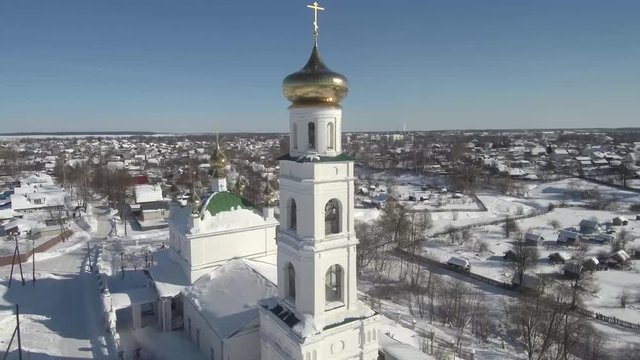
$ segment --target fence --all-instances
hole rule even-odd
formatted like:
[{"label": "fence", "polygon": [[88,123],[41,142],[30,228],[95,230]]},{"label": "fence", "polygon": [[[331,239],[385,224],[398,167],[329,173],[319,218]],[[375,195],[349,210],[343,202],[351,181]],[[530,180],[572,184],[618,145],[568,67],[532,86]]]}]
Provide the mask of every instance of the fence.
[{"label": "fence", "polygon": [[502,282],[485,276],[468,271],[464,271],[453,268],[446,263],[415,254],[396,248],[393,252],[400,257],[401,257],[424,266],[426,265],[435,266],[444,269],[457,272],[468,277],[496,287],[500,287],[507,290],[515,290],[512,284],[506,282]]},{"label": "fence", "polygon": [[460,231],[466,229],[471,229],[484,226],[491,225],[495,225],[505,223],[508,219],[513,220],[520,220],[534,217],[538,216],[543,215],[549,212],[548,210],[539,210],[528,214],[509,217],[483,222],[475,223],[458,227],[452,227],[440,232],[435,233],[430,235],[430,237],[435,237],[445,235],[455,231]]},{"label": "fence", "polygon": [[633,323],[626,321],[613,317],[608,316],[586,309],[576,306],[575,311],[581,315],[591,318],[609,323],[634,330],[640,331],[640,323]]},{"label": "fence", "polygon": [[[579,178],[586,181],[597,184],[610,187],[617,188],[617,189],[632,192],[640,193],[640,189],[629,187],[625,187],[621,185],[608,182],[589,177],[582,175],[577,175],[578,179]],[[576,176],[576,175],[572,175],[572,176]]]},{"label": "fence", "polygon": [[[19,261],[22,263],[26,262],[34,253],[43,252],[49,249],[63,240],[69,238],[74,232],[70,230],[66,230],[61,234],[41,244],[34,249],[28,251],[28,252],[20,254]],[[10,265],[13,260],[13,255],[9,256],[0,257],[0,266]]]},{"label": "fence", "polygon": [[[415,254],[396,248],[392,252],[398,256],[423,266],[430,265],[457,272],[468,277],[482,282],[487,284],[509,290],[515,290],[514,284],[499,281],[468,271],[460,271],[453,268],[447,264],[436,260],[427,258],[423,256]],[[637,331],[640,331],[640,323],[633,323],[619,319],[615,317],[606,316],[596,312],[576,306],[573,310],[579,314],[591,318]]]}]

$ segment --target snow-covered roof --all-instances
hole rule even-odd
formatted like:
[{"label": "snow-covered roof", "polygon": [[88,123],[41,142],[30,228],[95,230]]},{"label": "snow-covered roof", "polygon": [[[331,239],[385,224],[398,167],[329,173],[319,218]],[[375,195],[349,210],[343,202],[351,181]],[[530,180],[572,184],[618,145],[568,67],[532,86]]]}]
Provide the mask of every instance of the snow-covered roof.
[{"label": "snow-covered roof", "polygon": [[12,209],[0,209],[0,220],[4,220],[11,219],[13,218],[14,214]]},{"label": "snow-covered roof", "polygon": [[57,191],[39,192],[21,194],[15,194],[11,195],[12,210],[18,210],[35,209],[59,206],[64,205],[64,192],[61,190]]},{"label": "snow-covered roof", "polygon": [[393,357],[391,359],[402,360],[425,360],[426,354],[411,346],[407,344],[400,343],[381,347],[383,351],[387,356]]},{"label": "snow-covered roof", "polygon": [[525,236],[525,240],[534,241],[540,241],[545,239],[539,234],[530,233],[526,233]]},{"label": "snow-covered roof", "polygon": [[117,293],[112,293],[112,305],[114,310],[117,310],[130,307],[134,305],[140,305],[155,302],[158,297],[154,290],[148,286],[143,288],[137,288],[127,289]]},{"label": "snow-covered roof", "polygon": [[257,304],[259,300],[277,295],[277,286],[255,270],[242,259],[238,259],[230,261],[208,274],[204,275],[191,286],[184,290],[185,297],[200,313],[215,332],[223,339],[228,337],[256,318],[258,314]]},{"label": "snow-covered roof", "polygon": [[45,229],[46,225],[44,221],[38,219],[28,218],[17,218],[8,222],[3,226],[5,230],[17,228],[21,233],[24,233],[31,230],[38,230]]},{"label": "snow-covered roof", "polygon": [[567,253],[562,251],[560,252],[556,252],[552,254],[549,255],[550,259],[552,257],[557,257],[561,259],[563,260],[561,261],[566,261],[570,259],[571,259],[571,255],[570,255]]},{"label": "snow-covered roof", "polygon": [[25,177],[20,179],[21,184],[53,184],[53,180],[51,176],[47,174],[42,173],[39,173],[35,174],[31,174]]},{"label": "snow-covered roof", "polygon": [[618,251],[614,253],[611,257],[620,262],[624,262],[630,259],[630,255],[624,250],[618,250]]},{"label": "snow-covered roof", "polygon": [[584,219],[580,221],[579,226],[584,227],[595,228],[599,226],[599,225],[598,221],[591,220],[587,219]]},{"label": "snow-covered roof", "polygon": [[562,242],[564,241],[571,240],[575,240],[579,238],[580,238],[581,234],[580,233],[568,230],[561,230],[558,235],[558,236],[557,240]]},{"label": "snow-covered roof", "polygon": [[134,189],[136,203],[140,204],[141,203],[163,201],[162,190],[160,186],[148,185],[136,185]]},{"label": "snow-covered roof", "polygon": [[188,228],[191,211],[191,206],[182,207],[174,206],[172,209],[169,220],[170,225],[176,230],[184,234],[189,233],[194,235],[212,233],[223,231],[244,229],[256,226],[277,225],[277,220],[263,217],[252,208],[246,207],[239,199],[243,199],[229,192],[223,192],[217,193],[207,199],[201,211],[198,226],[192,230]]},{"label": "snow-covered roof", "polygon": [[156,264],[149,269],[150,274],[160,297],[173,297],[180,293],[183,289],[191,284],[188,278],[179,264],[175,262],[170,255],[171,249],[165,249],[152,253]]},{"label": "snow-covered roof", "polygon": [[468,260],[456,257],[452,257],[446,262],[449,264],[450,264],[463,267],[469,266],[469,262]]}]

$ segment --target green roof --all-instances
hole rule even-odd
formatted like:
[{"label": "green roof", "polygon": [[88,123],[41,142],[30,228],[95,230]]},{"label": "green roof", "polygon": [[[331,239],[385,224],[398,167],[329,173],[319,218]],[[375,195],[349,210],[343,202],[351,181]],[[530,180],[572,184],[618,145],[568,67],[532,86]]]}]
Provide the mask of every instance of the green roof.
[{"label": "green roof", "polygon": [[295,161],[299,163],[314,162],[332,162],[351,161],[355,161],[355,158],[349,155],[344,153],[340,153],[339,155],[331,157],[331,156],[308,155],[304,155],[299,157],[292,157],[287,153],[276,160],[282,160]]},{"label": "green roof", "polygon": [[215,193],[207,202],[206,208],[212,216],[225,211],[230,211],[237,208],[248,209],[253,209],[254,207],[252,203],[238,195],[227,191]]}]

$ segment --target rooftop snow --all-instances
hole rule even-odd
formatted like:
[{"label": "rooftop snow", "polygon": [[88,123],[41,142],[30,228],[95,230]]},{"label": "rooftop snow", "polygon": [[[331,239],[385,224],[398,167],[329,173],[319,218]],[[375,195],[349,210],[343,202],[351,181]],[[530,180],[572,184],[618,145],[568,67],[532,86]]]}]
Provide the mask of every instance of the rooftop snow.
[{"label": "rooftop snow", "polygon": [[184,288],[190,285],[190,281],[186,276],[178,263],[174,262],[170,255],[170,249],[165,249],[152,253],[156,263],[149,271],[160,297],[173,297],[180,293]]},{"label": "rooftop snow", "polygon": [[140,204],[141,203],[163,201],[162,190],[159,186],[147,185],[135,185],[135,195],[136,203]]},{"label": "rooftop snow", "polygon": [[257,272],[242,259],[232,260],[208,274],[204,275],[191,286],[184,290],[184,295],[202,315],[213,330],[222,338],[226,338],[258,316],[257,304],[259,300],[277,295],[277,288],[272,282]]}]

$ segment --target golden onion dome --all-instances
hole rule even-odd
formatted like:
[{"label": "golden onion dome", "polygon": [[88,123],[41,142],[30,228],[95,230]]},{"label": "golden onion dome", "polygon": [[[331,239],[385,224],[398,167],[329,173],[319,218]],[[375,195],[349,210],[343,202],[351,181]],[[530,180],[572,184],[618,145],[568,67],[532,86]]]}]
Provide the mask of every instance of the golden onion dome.
[{"label": "golden onion dome", "polygon": [[304,67],[300,70],[287,76],[283,81],[283,90],[284,96],[294,104],[339,104],[346,96],[348,92],[348,82],[346,77],[329,69],[324,63],[321,58],[318,51],[317,45],[314,45],[310,58]]}]

